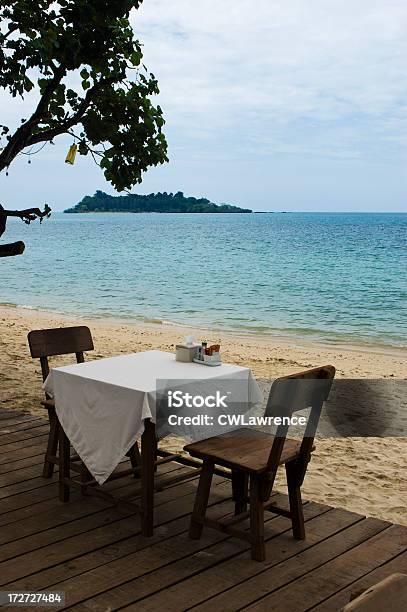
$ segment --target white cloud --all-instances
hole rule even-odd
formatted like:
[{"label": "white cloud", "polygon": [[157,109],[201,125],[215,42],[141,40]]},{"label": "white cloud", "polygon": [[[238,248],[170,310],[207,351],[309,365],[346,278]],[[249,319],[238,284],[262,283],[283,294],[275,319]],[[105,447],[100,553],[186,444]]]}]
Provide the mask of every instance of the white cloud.
[{"label": "white cloud", "polygon": [[[161,89],[160,100],[167,122],[165,130],[170,146],[170,164],[148,171],[138,191],[177,191],[256,208],[314,209],[405,209],[407,178],[407,3],[402,0],[145,0],[140,10],[132,14],[132,24],[144,47],[146,65],[157,75]],[[3,202],[14,203],[17,194],[21,204],[47,201],[55,208],[73,205],[86,194],[99,188],[112,191],[90,159],[80,157],[73,168],[63,162],[71,139],[62,137],[53,148],[47,147],[27,165],[27,158],[20,158],[13,164],[8,177],[0,175]],[[15,124],[31,110],[35,100],[34,93],[25,105],[17,99],[12,101],[0,92],[0,123]]]},{"label": "white cloud", "polygon": [[[368,145],[372,139],[389,138],[389,116],[397,112],[398,105],[407,98],[407,6],[404,1],[388,0],[275,0],[202,0],[195,2],[188,0],[145,0],[140,10],[132,16],[134,29],[144,43],[146,63],[158,77],[161,89],[161,102],[167,117],[169,134],[175,146],[184,138],[217,139],[219,135],[231,137],[237,131],[243,141],[252,141],[257,135],[262,142],[266,133],[279,131],[283,147],[309,150],[308,143],[301,143],[301,135],[290,132],[284,136],[283,132],[299,121],[317,122],[322,152],[333,147],[338,149],[334,154],[360,155],[355,149],[355,142]],[[353,137],[332,141],[332,125],[336,122],[355,121],[361,122],[353,128]],[[397,141],[397,128],[392,137]]]}]

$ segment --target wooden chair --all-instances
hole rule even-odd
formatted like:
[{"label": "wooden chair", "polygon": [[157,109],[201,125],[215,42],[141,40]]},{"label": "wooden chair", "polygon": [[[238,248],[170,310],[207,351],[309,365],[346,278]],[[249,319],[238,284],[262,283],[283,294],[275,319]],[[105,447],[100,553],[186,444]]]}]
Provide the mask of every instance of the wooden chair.
[{"label": "wooden chair", "polygon": [[[84,363],[84,352],[94,350],[93,340],[89,328],[84,326],[37,330],[28,332],[28,340],[31,356],[40,359],[43,383],[50,372],[48,357],[59,356],[69,354],[75,354],[77,363]],[[44,479],[52,477],[54,470],[54,465],[58,463],[57,451],[59,434],[58,421],[56,417],[54,401],[46,393],[46,400],[40,403],[48,410],[50,428],[46,452],[44,461],[43,474]]]},{"label": "wooden chair", "polygon": [[[84,363],[84,352],[94,350],[93,340],[89,328],[85,326],[35,330],[28,333],[28,340],[31,356],[40,359],[43,383],[50,372],[48,358],[54,356],[60,356],[68,354],[75,354],[77,363]],[[46,400],[40,403],[48,410],[50,428],[46,452],[44,460],[43,477],[48,478],[52,477],[54,470],[54,465],[60,462],[57,454],[59,438],[59,425],[55,410],[54,400],[46,394]],[[132,468],[139,468],[141,460],[137,441],[127,454],[130,459]],[[80,471],[84,481],[89,475],[86,468],[83,464]],[[139,478],[139,471],[135,471],[134,476]]]},{"label": "wooden chair", "polygon": [[[289,426],[283,417],[274,436],[258,430],[246,428],[186,445],[183,449],[203,461],[202,469],[192,515],[189,534],[192,539],[200,539],[204,524],[250,542],[252,559],[260,561],[265,560],[264,529],[264,509],[291,518],[294,538],[301,540],[305,538],[304,521],[301,496],[301,488],[314,445],[314,438],[323,403],[328,397],[336,369],[328,365],[277,379],[272,385],[264,416],[291,417],[294,412],[310,408],[309,415],[302,440],[286,438]],[[216,464],[232,470],[232,497],[235,503],[235,515],[220,522],[205,517],[213,474]],[[285,465],[290,507],[289,511],[278,508],[269,501],[277,470],[280,465]],[[250,531],[238,530],[234,525],[250,517]],[[250,479],[250,496],[247,490]],[[251,503],[247,512],[247,502]]]}]

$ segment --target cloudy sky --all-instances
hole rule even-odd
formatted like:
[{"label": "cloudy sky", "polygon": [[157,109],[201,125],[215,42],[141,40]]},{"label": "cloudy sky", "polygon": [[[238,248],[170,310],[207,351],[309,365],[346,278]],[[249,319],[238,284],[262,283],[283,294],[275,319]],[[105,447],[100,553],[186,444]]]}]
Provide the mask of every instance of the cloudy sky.
[{"label": "cloudy sky", "polygon": [[[158,78],[161,90],[159,101],[165,113],[170,163],[148,172],[142,185],[133,190],[138,193],[181,190],[190,195],[207,197],[214,201],[248,206],[258,210],[324,210],[407,211],[407,5],[405,0],[213,0],[144,0],[142,8],[131,17],[135,32],[144,44],[145,62]],[[73,168],[63,163],[69,141],[62,139],[53,147],[48,147],[28,165],[23,155],[10,169],[9,176],[0,175],[1,200],[11,206],[47,202],[55,209],[63,209],[98,189],[113,192],[101,173],[89,160],[80,157]],[[20,101],[11,103],[2,96],[0,100],[2,119],[15,120],[24,109]]]}]

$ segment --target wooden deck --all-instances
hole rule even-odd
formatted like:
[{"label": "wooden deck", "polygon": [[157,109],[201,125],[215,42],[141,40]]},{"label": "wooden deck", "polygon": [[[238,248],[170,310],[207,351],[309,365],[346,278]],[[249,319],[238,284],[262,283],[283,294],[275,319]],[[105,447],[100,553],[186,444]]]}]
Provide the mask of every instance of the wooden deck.
[{"label": "wooden deck", "polygon": [[[263,563],[251,561],[247,544],[206,528],[200,541],[188,540],[187,532],[196,486],[195,479],[174,486],[156,494],[156,535],[148,539],[140,536],[138,518],[93,497],[82,498],[74,492],[71,502],[64,505],[57,501],[57,482],[41,478],[42,462],[48,424],[30,415],[2,410],[0,416],[0,591],[65,591],[65,608],[77,610],[163,610],[167,611],[200,610],[268,610],[298,612],[307,610],[336,611],[349,601],[350,594],[361,591],[393,572],[407,572],[407,528],[312,502],[305,503],[307,540],[299,543],[292,538],[288,519],[271,515],[266,524],[267,544],[267,560]],[[223,498],[229,491],[229,483],[218,476],[211,500],[211,515],[218,517],[227,515],[233,506]],[[126,478],[108,483],[107,488],[120,488],[122,494],[130,491],[135,481]],[[160,472],[186,469],[177,464],[167,464]],[[287,502],[285,495],[276,494],[276,502],[284,506]]]}]

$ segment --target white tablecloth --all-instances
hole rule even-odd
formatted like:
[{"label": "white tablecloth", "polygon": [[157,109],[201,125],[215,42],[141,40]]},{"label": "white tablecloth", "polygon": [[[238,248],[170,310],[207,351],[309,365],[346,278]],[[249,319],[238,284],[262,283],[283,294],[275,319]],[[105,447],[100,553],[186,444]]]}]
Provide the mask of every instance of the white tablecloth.
[{"label": "white tablecloth", "polygon": [[53,369],[44,383],[44,389],[55,401],[56,412],[63,428],[76,451],[99,484],[106,480],[134,443],[135,439],[143,430],[143,419],[150,418],[155,422],[155,400],[158,380],[187,380],[201,392],[205,384],[215,383],[219,389],[229,381],[239,379],[247,382],[247,398],[252,405],[262,402],[262,394],[249,368],[226,364],[216,367],[209,367],[198,364],[177,362],[173,354],[154,350],[66,366]]}]

